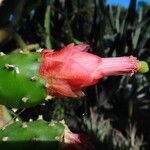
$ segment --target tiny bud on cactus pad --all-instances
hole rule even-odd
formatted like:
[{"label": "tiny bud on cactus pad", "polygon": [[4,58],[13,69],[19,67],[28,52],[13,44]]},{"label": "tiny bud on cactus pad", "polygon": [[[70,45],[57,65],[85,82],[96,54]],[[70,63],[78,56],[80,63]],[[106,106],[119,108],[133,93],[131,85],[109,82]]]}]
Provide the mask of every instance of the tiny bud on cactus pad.
[{"label": "tiny bud on cactus pad", "polygon": [[64,96],[72,97],[83,96],[82,88],[93,85],[97,83],[99,79],[105,76],[127,74],[132,74],[137,71],[144,72],[148,71],[145,66],[143,62],[138,61],[135,57],[131,56],[118,57],[110,58],[102,58],[93,54],[86,52],[90,47],[89,45],[85,44],[80,44],[75,46],[72,44],[70,44],[58,51],[54,51],[47,49],[42,50],[41,53],[18,54],[2,55],[0,57],[0,103],[11,107],[20,108],[24,108],[33,106],[40,103],[49,97]]}]

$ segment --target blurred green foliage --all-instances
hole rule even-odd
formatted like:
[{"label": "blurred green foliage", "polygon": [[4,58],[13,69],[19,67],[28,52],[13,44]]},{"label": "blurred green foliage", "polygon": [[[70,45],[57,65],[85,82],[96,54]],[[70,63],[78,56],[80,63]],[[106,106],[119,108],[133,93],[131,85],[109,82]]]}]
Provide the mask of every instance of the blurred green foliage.
[{"label": "blurred green foliage", "polygon": [[[136,6],[136,0],[131,0],[128,9],[118,6],[107,6],[105,0],[29,0],[24,0],[16,1],[4,0],[0,7],[0,50],[6,53],[15,52],[22,50],[33,50],[41,48],[49,48],[58,49],[69,43],[73,43],[77,44],[82,43],[89,43],[93,49],[90,52],[103,57],[110,57],[128,55],[132,55],[150,63],[150,7],[147,3],[141,2]],[[83,131],[93,135],[95,139],[99,142],[98,147],[105,148],[112,149],[113,138],[114,139],[119,137],[112,132],[112,128],[122,136],[117,140],[121,141],[115,145],[121,144],[113,149],[125,149],[120,146],[127,145],[126,149],[134,149],[135,150],[142,148],[149,149],[150,145],[150,125],[149,121],[150,115],[150,73],[144,74],[138,74],[131,76],[124,76],[104,78],[96,85],[85,89],[86,97],[75,100],[67,98],[48,102],[46,104],[25,110],[20,116],[25,120],[32,118],[36,118],[38,114],[43,114],[46,120],[54,119],[59,120],[65,118],[73,131]],[[135,139],[133,147],[133,136],[128,136],[126,130],[130,123],[132,125],[136,124],[136,134],[140,137],[142,134],[144,138],[142,143]],[[108,122],[102,129],[101,125],[96,125],[94,129],[86,126],[90,123],[94,124],[96,123],[91,121],[91,109],[96,109],[94,115],[99,117],[103,116],[104,120],[98,119],[97,124],[101,124],[104,121]],[[99,134],[100,130],[105,135]],[[84,128],[80,128],[81,125],[85,125]],[[134,130],[134,138],[136,136]],[[107,141],[111,141],[109,145]]]}]

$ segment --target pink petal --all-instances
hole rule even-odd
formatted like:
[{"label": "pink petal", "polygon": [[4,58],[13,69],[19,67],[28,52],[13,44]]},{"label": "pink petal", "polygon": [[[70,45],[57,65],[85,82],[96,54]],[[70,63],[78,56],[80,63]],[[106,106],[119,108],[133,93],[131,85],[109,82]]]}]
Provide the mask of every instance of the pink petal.
[{"label": "pink petal", "polygon": [[48,81],[49,86],[48,88],[48,92],[50,95],[65,96],[74,97],[81,96],[77,94],[80,94],[76,92],[78,91],[73,91],[71,86],[65,81],[64,80],[52,79],[49,78]]},{"label": "pink petal", "polygon": [[140,65],[138,60],[135,57],[131,56],[125,56],[123,57],[106,58],[102,58],[102,63],[99,67],[98,69],[103,72],[105,76],[115,75],[130,74],[134,73],[135,72],[139,69]]},{"label": "pink petal", "polygon": [[74,48],[73,49],[77,51],[88,51],[90,49],[90,45],[86,44],[81,44],[74,46]]}]

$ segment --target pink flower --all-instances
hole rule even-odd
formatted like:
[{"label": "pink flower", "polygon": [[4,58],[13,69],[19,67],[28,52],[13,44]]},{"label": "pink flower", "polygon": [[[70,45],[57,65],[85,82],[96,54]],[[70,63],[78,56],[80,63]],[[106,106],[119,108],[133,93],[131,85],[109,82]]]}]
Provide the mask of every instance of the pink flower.
[{"label": "pink flower", "polygon": [[77,134],[70,132],[66,132],[64,135],[64,145],[65,143],[63,150],[95,150],[95,149],[91,142],[90,143],[90,138],[83,134]]},{"label": "pink flower", "polygon": [[51,50],[45,49],[41,52],[42,57],[41,60],[41,64],[39,72],[42,77],[46,80],[47,84],[47,90],[49,94],[49,95],[60,96],[67,96],[72,97],[83,96],[84,94],[81,90],[82,88],[93,85],[97,83],[99,79],[105,76],[116,75],[127,74],[131,74],[135,72],[140,69],[140,64],[138,60],[132,56],[117,57],[111,58],[102,58],[87,52],[86,51],[90,48],[89,45],[83,44],[77,45],[75,46],[72,44],[67,45],[67,46],[60,50],[55,52]]}]

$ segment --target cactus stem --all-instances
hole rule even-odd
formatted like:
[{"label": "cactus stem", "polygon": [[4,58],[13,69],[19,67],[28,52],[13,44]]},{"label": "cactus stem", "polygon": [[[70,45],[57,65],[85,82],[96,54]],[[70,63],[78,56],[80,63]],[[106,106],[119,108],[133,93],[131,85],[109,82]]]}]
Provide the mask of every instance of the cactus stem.
[{"label": "cactus stem", "polygon": [[28,97],[24,97],[20,100],[23,100],[21,101],[25,103],[30,99]]},{"label": "cactus stem", "polygon": [[4,56],[5,54],[2,52],[0,52],[0,56]]},{"label": "cactus stem", "polygon": [[38,77],[34,76],[30,79],[33,81],[37,81],[38,79]]},{"label": "cactus stem", "polygon": [[16,67],[15,66],[10,64],[5,64],[4,68],[5,66],[5,69],[12,70]]},{"label": "cactus stem", "polygon": [[27,124],[24,122],[23,122],[21,127],[23,128],[27,128]]},{"label": "cactus stem", "polygon": [[3,137],[2,140],[4,142],[8,141],[8,137]]},{"label": "cactus stem", "polygon": [[43,120],[43,116],[41,115],[39,115],[37,120]]},{"label": "cactus stem", "polygon": [[54,97],[50,95],[47,95],[45,99],[47,101],[53,99]]}]

